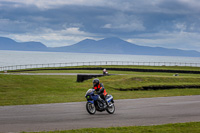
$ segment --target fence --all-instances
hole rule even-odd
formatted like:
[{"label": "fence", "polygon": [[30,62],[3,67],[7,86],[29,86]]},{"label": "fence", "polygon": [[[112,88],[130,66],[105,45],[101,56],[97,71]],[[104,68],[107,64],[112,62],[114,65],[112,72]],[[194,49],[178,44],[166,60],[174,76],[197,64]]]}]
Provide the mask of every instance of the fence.
[{"label": "fence", "polygon": [[122,61],[98,61],[96,62],[77,62],[63,63],[59,63],[41,64],[32,64],[22,65],[6,66],[0,67],[0,71],[15,70],[25,69],[36,68],[40,68],[57,67],[61,67],[78,66],[89,66],[94,65],[92,66],[107,65],[135,65],[152,66],[187,66],[196,67],[200,67],[200,63],[191,63],[173,62],[140,62]]}]

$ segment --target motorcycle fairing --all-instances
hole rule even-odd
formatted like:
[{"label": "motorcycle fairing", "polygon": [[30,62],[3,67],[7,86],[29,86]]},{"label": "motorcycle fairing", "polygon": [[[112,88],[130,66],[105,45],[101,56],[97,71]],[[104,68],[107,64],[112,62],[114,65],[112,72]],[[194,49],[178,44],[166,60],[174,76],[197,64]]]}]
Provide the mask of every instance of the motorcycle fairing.
[{"label": "motorcycle fairing", "polygon": [[106,98],[107,102],[112,102],[110,101],[114,98],[113,97],[112,95],[108,95]]}]

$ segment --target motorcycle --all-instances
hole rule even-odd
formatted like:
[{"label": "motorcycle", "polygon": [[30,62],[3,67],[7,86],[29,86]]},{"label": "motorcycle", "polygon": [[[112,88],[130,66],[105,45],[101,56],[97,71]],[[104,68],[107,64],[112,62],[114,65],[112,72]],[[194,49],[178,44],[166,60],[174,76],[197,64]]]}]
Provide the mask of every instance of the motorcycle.
[{"label": "motorcycle", "polygon": [[95,89],[89,89],[86,93],[85,98],[86,96],[87,101],[86,105],[86,109],[90,115],[91,113],[92,115],[96,113],[96,111],[97,111],[101,112],[106,110],[109,114],[113,114],[115,111],[115,107],[113,97],[112,95],[107,95],[106,99],[108,103],[109,106],[107,106],[105,101],[97,94],[95,94]]}]

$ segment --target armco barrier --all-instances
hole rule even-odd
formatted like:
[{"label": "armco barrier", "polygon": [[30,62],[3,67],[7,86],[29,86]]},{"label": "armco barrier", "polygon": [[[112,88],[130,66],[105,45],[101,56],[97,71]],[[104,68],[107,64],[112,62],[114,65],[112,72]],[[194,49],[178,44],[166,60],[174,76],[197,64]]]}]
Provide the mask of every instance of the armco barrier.
[{"label": "armco barrier", "polygon": [[200,63],[192,63],[174,62],[141,62],[123,61],[98,61],[94,62],[77,62],[59,63],[41,64],[34,64],[20,65],[6,66],[2,66],[0,67],[0,71],[17,70],[27,69],[36,68],[50,68],[61,67],[78,66],[91,66],[114,65],[133,65],[150,66],[187,66],[196,67],[200,67]]},{"label": "armco barrier", "polygon": [[[128,68],[108,68],[104,67],[92,68],[93,67],[89,68],[90,67],[86,68],[60,68],[54,69],[56,68],[49,68],[45,70],[103,70],[104,68],[109,71],[109,70],[118,71],[126,71],[141,72],[159,72],[174,73],[185,73],[196,74],[200,74],[200,71],[196,71],[182,70],[171,70],[155,69],[144,69]],[[20,72],[26,71],[30,71],[41,70],[43,69],[38,68],[38,69],[22,70],[14,70]]]}]

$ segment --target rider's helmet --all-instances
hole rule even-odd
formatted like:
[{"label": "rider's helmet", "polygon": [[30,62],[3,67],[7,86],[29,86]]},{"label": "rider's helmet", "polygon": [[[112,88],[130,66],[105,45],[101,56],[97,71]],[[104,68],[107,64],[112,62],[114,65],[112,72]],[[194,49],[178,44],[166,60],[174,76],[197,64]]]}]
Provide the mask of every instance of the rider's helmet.
[{"label": "rider's helmet", "polygon": [[99,79],[95,78],[93,81],[93,86],[98,86],[100,82]]}]

